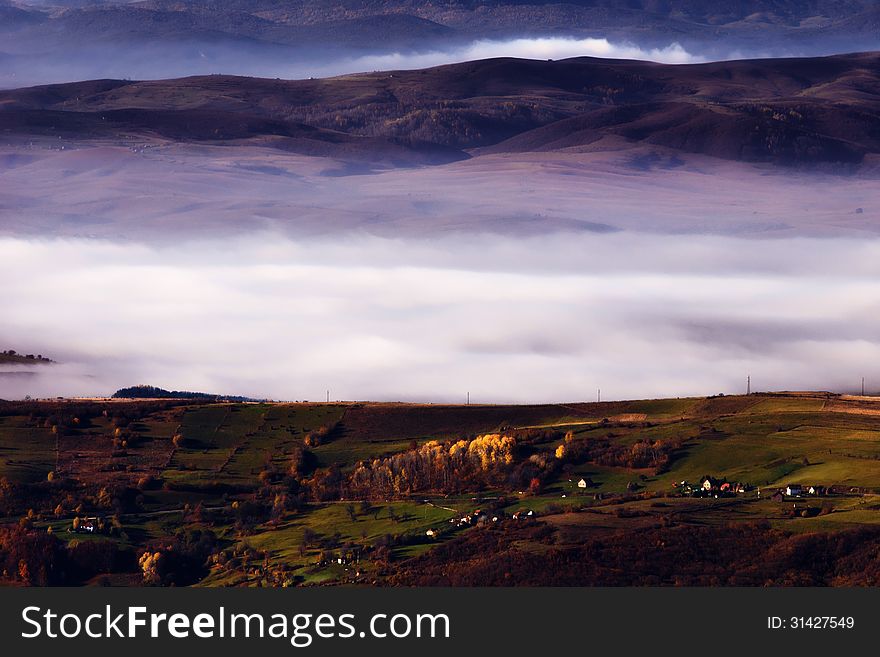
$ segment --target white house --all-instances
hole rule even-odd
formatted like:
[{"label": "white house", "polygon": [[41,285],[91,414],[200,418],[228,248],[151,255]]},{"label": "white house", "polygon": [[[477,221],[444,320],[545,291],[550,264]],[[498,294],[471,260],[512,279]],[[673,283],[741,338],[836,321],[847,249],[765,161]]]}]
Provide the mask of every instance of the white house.
[{"label": "white house", "polygon": [[78,533],[97,533],[99,519],[96,517],[86,517],[84,518],[75,518],[72,527],[73,532]]},{"label": "white house", "polygon": [[789,484],[785,489],[785,494],[790,497],[797,497],[803,495],[803,489],[801,485],[795,484]]},{"label": "white house", "polygon": [[585,478],[581,478],[577,483],[577,487],[584,489],[587,487],[587,482]]}]

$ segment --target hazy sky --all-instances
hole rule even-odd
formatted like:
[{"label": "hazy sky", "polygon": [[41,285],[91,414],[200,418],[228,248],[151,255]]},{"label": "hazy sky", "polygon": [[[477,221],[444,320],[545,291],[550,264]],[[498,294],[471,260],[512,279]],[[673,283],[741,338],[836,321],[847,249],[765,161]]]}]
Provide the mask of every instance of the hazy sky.
[{"label": "hazy sky", "polygon": [[163,387],[286,399],[320,399],[329,387],[332,399],[463,401],[468,390],[477,402],[527,402],[593,399],[600,386],[606,399],[742,392],[749,373],[756,389],[855,389],[862,375],[880,382],[880,240],[823,239],[753,240],[719,237],[619,234],[582,234],[510,239],[493,236],[423,241],[357,237],[302,242],[276,235],[156,247],[91,240],[0,240],[0,307],[4,308],[0,340],[22,352],[39,351],[63,362],[34,376],[0,376],[0,398],[34,395],[105,395],[126,384],[149,383]]}]

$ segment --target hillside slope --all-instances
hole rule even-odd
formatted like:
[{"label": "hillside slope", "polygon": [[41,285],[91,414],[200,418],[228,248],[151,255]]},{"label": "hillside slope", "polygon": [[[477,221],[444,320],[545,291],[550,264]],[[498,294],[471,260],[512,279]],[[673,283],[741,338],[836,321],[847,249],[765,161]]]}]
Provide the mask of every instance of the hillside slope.
[{"label": "hillside slope", "polygon": [[[0,578],[1,584],[82,584],[97,581],[127,585],[286,586],[299,584],[482,585],[878,585],[876,551],[880,541],[880,461],[877,457],[880,416],[879,399],[816,392],[521,406],[459,406],[358,403],[232,404],[189,399],[0,402],[0,478],[0,560],[9,574]],[[140,568],[136,557],[145,551],[158,552],[166,564],[159,573]],[[89,541],[82,541],[77,523],[96,518]],[[6,563],[34,565],[26,575]],[[62,568],[70,556],[76,568]]]},{"label": "hillside slope", "polygon": [[558,61],[491,59],[413,71],[396,71],[297,81],[211,76],[147,82],[99,81],[54,85],[0,92],[0,129],[8,134],[49,136],[74,140],[157,138],[179,142],[256,140],[300,153],[405,163],[440,163],[468,157],[462,151],[513,152],[621,148],[642,143],[732,160],[789,164],[861,162],[866,155],[880,153],[880,54],[869,53],[819,58],[741,61],[672,66],[642,62],[581,58]]}]

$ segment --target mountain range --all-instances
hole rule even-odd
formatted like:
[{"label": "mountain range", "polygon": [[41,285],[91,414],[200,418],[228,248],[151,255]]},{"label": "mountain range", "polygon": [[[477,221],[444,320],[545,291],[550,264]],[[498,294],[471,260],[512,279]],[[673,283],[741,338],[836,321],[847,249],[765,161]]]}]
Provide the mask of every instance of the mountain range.
[{"label": "mountain range", "polygon": [[[458,56],[458,50],[477,43],[506,43],[519,39],[600,39],[601,43],[626,44],[645,52],[672,47],[683,48],[689,61],[771,56],[808,56],[880,49],[880,5],[872,0],[741,0],[734,2],[683,0],[573,0],[554,2],[543,0],[439,0],[427,3],[410,0],[143,0],[137,2],[86,0],[51,0],[47,2],[0,0],[0,86],[13,87],[39,83],[103,77],[161,78],[206,73],[230,73],[261,76],[301,77],[394,67],[361,60],[365,57],[442,53],[433,64],[477,58]],[[495,55],[529,56],[513,46]],[[603,55],[582,49],[568,54]]]},{"label": "mountain range", "polygon": [[849,42],[862,36],[875,42],[880,18],[880,6],[871,0],[741,0],[737,1],[667,0],[444,0],[426,3],[413,0],[275,0],[146,0],[136,2],[83,0],[51,0],[47,2],[16,2],[4,0],[0,9],[4,32],[21,31],[36,44],[39,36],[65,37],[82,43],[118,39],[225,37],[289,45],[354,45],[367,48],[424,45],[423,39],[476,38],[560,34],[626,37],[640,43],[667,43],[671,40],[693,45],[728,40],[735,46],[771,47],[768,36],[788,45],[805,44],[812,40]]}]

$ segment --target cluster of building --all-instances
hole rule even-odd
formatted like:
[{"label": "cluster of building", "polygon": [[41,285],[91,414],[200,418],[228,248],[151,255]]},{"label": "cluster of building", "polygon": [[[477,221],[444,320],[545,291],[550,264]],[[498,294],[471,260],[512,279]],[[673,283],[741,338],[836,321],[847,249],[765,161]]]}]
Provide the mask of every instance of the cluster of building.
[{"label": "cluster of building", "polygon": [[103,518],[97,517],[75,517],[72,522],[71,527],[67,530],[72,533],[87,534],[103,533],[106,528],[106,523]]},{"label": "cluster of building", "polygon": [[487,522],[498,522],[501,518],[500,512],[497,514],[490,516],[480,509],[476,509],[472,513],[459,517],[454,517],[449,520],[450,524],[453,524],[458,527],[470,526]]},{"label": "cluster of building", "polygon": [[706,476],[702,478],[698,484],[693,484],[685,480],[673,484],[673,487],[677,489],[682,495],[694,497],[728,497],[747,492],[753,488],[749,485],[741,482],[731,482],[724,479],[720,479],[710,476]]},{"label": "cluster of building", "polygon": [[[458,528],[489,523],[496,523],[503,519],[506,514],[502,511],[498,511],[490,515],[480,509],[476,509],[471,513],[458,517],[454,517],[449,520],[450,524]],[[522,520],[531,518],[535,516],[534,511],[529,509],[523,509],[511,514],[510,518],[514,520]],[[427,536],[433,538],[439,535],[439,530],[429,529],[426,533]]]},{"label": "cluster of building", "polygon": [[[704,476],[697,485],[686,481],[673,483],[673,487],[679,491],[683,496],[698,497],[731,497],[754,490],[751,485],[739,482],[732,482],[710,476]],[[772,499],[781,501],[787,498],[797,498],[811,496],[823,496],[830,493],[830,489],[823,486],[813,485],[790,484],[782,488],[773,489],[769,492]],[[757,496],[762,498],[762,490],[757,489]],[[764,489],[763,494],[767,495],[768,491]]]},{"label": "cluster of building", "polygon": [[346,566],[357,565],[360,563],[359,554],[351,551],[343,551],[339,553],[323,553],[317,563],[317,567],[326,567],[334,565]]},{"label": "cluster of building", "polygon": [[[772,492],[771,497],[774,501],[783,501],[787,498],[798,498],[812,496],[823,496],[829,494],[829,489],[823,486],[811,485],[790,484],[781,489],[777,489]],[[758,496],[761,497],[761,492],[759,489]]]}]

